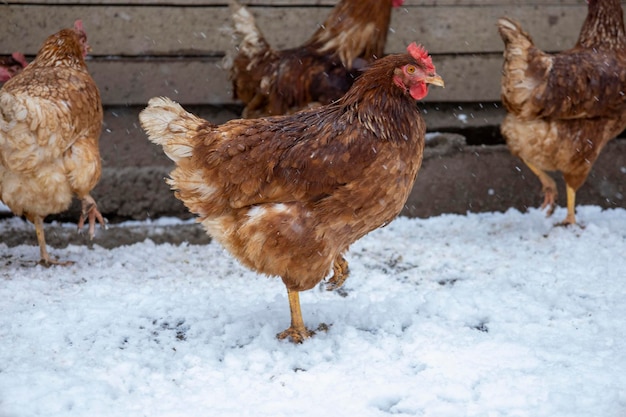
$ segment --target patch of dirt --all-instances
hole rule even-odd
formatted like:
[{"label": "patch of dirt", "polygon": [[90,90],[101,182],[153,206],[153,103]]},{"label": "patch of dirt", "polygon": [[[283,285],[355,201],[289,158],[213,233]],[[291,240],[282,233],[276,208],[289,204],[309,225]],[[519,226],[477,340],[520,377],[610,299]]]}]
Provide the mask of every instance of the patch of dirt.
[{"label": "patch of dirt", "polygon": [[[189,223],[173,225],[150,225],[130,226],[110,225],[105,231],[98,226],[93,241],[89,237],[86,230],[79,234],[77,229],[56,223],[48,224],[45,227],[46,242],[50,248],[64,248],[69,245],[90,246],[97,245],[107,249],[129,245],[149,239],[157,244],[166,243],[178,245],[186,242],[190,244],[207,244],[212,240],[200,225],[195,223]],[[36,246],[37,243],[34,226],[29,227],[21,227],[13,229],[7,229],[0,234],[0,241],[10,247],[18,246],[23,244]]]}]

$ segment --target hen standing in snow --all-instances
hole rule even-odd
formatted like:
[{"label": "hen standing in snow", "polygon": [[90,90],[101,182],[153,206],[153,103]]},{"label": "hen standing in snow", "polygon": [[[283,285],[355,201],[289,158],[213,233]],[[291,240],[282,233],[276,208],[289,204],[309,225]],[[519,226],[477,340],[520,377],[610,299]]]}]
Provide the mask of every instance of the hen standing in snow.
[{"label": "hen standing in snow", "polygon": [[271,115],[281,115],[302,109],[312,104],[327,104],[340,98],[350,87],[363,68],[374,60],[383,56],[391,15],[391,8],[401,6],[405,0],[341,0],[318,30],[300,47],[278,51],[271,48],[256,25],[254,18],[247,9],[232,1],[235,30],[242,38],[237,54],[230,64],[230,77],[233,83],[234,96],[245,104],[243,117],[250,118]]},{"label": "hen standing in snow", "polygon": [[517,22],[503,17],[498,22],[498,29],[505,44],[502,86],[502,101],[509,111],[500,128],[512,153],[521,158],[540,179],[545,197],[542,208],[549,207],[548,215],[552,214],[556,205],[557,191],[555,182],[545,171],[559,171],[563,173],[567,188],[567,216],[562,224],[575,224],[575,193],[585,181],[594,163],[606,143],[626,128],[626,38],[620,0],[588,0],[588,13],[575,48],[553,55],[545,53],[535,47],[530,37]]},{"label": "hen standing in snow", "polygon": [[62,212],[68,208],[75,194],[82,202],[82,212],[79,222],[79,230],[88,217],[90,237],[93,237],[96,218],[104,226],[104,221],[90,193],[100,178],[101,164],[98,143],[102,124],[103,114],[99,92],[85,65],[84,57],[89,49],[85,32],[79,19],[73,29],[64,29],[47,38],[34,60],[20,73],[6,82],[0,92],[0,199],[17,215],[23,215],[35,225],[42,264],[48,265],[61,263],[50,258],[46,248],[43,221],[47,215]]},{"label": "hen standing in snow", "polygon": [[423,155],[425,126],[415,102],[427,96],[428,84],[444,86],[426,51],[413,43],[406,54],[391,55],[376,61],[360,76],[345,96],[335,103],[289,115],[255,119],[233,120],[218,126],[192,115],[167,98],[153,98],[140,115],[140,120],[151,141],[163,146],[165,152],[177,165],[169,181],[176,195],[199,220],[210,234],[248,267],[264,274],[281,277],[287,288],[291,312],[291,326],[278,336],[299,342],[313,334],[303,325],[298,292],[310,289],[327,276],[332,268],[331,288],[340,286],[348,275],[348,266],[343,256],[351,244],[369,232],[390,222],[402,209],[415,181]]}]

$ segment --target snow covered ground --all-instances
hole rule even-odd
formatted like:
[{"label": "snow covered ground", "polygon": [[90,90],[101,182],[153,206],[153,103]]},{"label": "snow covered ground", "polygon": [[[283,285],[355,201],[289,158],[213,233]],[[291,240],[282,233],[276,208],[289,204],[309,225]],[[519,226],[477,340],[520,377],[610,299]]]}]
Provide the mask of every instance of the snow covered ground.
[{"label": "snow covered ground", "polygon": [[[285,290],[281,281],[260,276],[243,268],[216,243],[206,246],[158,244],[148,241],[114,249],[71,245],[64,249],[52,249],[53,255],[77,261],[74,266],[46,268],[35,265],[39,250],[34,246],[0,247],[0,417],[58,416],[112,417],[149,416],[274,416],[433,416],[626,417],[626,210],[579,206],[578,217],[585,228],[552,228],[552,223],[565,217],[563,208],[548,220],[541,211],[448,215],[427,219],[400,219],[354,244],[347,256],[352,273],[341,292],[315,290],[301,294],[304,319],[311,328],[326,322],[331,328],[298,346],[274,337],[290,320]],[[17,218],[0,221],[0,236],[16,228],[33,228]]]}]

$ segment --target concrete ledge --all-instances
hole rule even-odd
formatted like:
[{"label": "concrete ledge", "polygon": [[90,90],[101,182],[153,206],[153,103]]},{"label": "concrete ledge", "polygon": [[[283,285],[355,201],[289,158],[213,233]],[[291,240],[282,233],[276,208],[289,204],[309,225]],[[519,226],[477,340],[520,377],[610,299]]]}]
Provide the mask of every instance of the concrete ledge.
[{"label": "concrete ledge", "polygon": [[[464,137],[458,134],[439,133],[430,137],[422,166],[413,190],[402,214],[410,217],[427,217],[447,213],[457,213],[493,211],[506,211],[510,206],[523,211],[530,207],[537,207],[542,201],[540,182],[521,161],[511,155],[505,145],[481,146],[466,146]],[[189,218],[189,214],[164,181],[173,167],[169,165],[110,168],[104,170],[102,180],[93,193],[104,214],[111,220],[156,218],[162,216]],[[606,208],[626,207],[626,140],[618,139],[610,142],[596,163],[587,181],[577,194],[577,204],[596,205]],[[555,175],[560,194],[558,202],[561,206],[565,205],[565,187],[560,175]],[[61,216],[64,220],[76,219],[78,214],[78,204],[71,211]]]},{"label": "concrete ledge", "polygon": [[[424,108],[424,116],[430,131],[423,163],[414,188],[402,214],[408,216],[427,217],[441,214],[492,211],[504,211],[511,207],[521,210],[538,206],[542,201],[540,183],[521,161],[511,156],[499,135],[498,126],[504,114],[496,103],[474,104],[430,105]],[[113,107],[105,110],[105,125],[100,144],[104,175],[92,193],[101,210],[111,223],[132,219],[139,220],[169,216],[191,218],[189,213],[163,181],[174,166],[157,146],[151,144],[139,126],[137,116],[142,107]],[[609,143],[594,166],[587,181],[579,191],[577,198],[578,204],[597,205],[605,208],[626,207],[626,139],[616,139]],[[239,109],[207,106],[196,107],[190,106],[188,110],[216,123],[222,123],[238,116]],[[78,219],[79,206],[77,202],[66,212],[47,219],[74,222]],[[564,185],[559,175],[555,175],[560,192],[559,205],[565,205]],[[474,145],[481,142],[494,145]]]},{"label": "concrete ledge", "polygon": [[[427,149],[424,162],[403,214],[409,216],[426,217],[447,213],[463,214],[469,212],[504,211],[512,207],[523,211],[530,207],[538,207],[543,200],[540,182],[536,177],[519,159],[512,156],[505,145],[485,146],[458,146],[458,139],[450,141],[444,134],[440,140],[444,143]],[[609,143],[600,156],[586,182],[577,193],[577,204],[596,205],[606,208],[626,207],[626,139],[616,139]],[[560,193],[558,201],[560,206],[565,206],[565,186],[560,174],[554,175]]]}]

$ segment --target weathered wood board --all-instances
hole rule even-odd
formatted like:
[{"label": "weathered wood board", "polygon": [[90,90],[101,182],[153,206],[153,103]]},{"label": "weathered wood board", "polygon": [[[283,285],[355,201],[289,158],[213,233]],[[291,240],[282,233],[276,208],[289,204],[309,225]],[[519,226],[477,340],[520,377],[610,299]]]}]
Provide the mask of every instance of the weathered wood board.
[{"label": "weathered wood board", "polygon": [[[474,6],[508,5],[530,5],[535,6],[558,5],[580,5],[583,0],[405,0],[403,5],[404,7],[415,6],[463,6],[467,5]],[[222,6],[228,3],[230,0],[205,0],[201,1],[195,0],[106,0],[107,5],[116,5],[120,4],[129,5],[151,5],[204,6]],[[332,6],[336,4],[338,0],[239,0],[239,4],[263,6]],[[102,0],[72,0],[71,4],[92,5],[101,5],[105,2]],[[11,0],[3,3],[12,4],[35,4],[38,2],[31,0]],[[68,0],[46,0],[44,4],[55,5],[67,4]]]},{"label": "weathered wood board", "polygon": [[[222,55],[234,46],[233,38],[228,29],[232,26],[229,7],[125,6],[50,6],[39,5],[0,5],[0,25],[5,33],[0,39],[0,53],[6,54],[18,49],[28,55],[35,55],[45,37],[61,28],[71,26],[75,19],[82,18],[95,56],[133,56],[142,55],[171,56]],[[412,41],[423,43],[432,54],[471,53],[495,52],[503,49],[495,24],[498,18],[505,15],[519,19],[533,36],[538,46],[551,51],[564,49],[574,44],[587,8],[583,4],[576,6],[503,6],[405,7],[394,10],[386,52],[400,52]],[[272,46],[278,49],[298,46],[307,39],[330,12],[331,7],[250,7],[257,19],[257,23]]]},{"label": "weathered wood board", "polygon": [[[234,104],[232,97],[232,89],[227,73],[221,66],[221,58],[183,59],[174,59],[165,58],[146,60],[131,59],[109,60],[92,60],[87,63],[91,73],[99,86],[104,104],[145,104],[149,98],[159,95],[164,95],[186,104]],[[442,55],[435,60],[438,72],[443,76],[446,82],[446,89],[431,87],[427,101],[496,101],[500,99],[500,90],[499,75],[501,68],[501,54],[477,55]]]},{"label": "weathered wood board", "polygon": [[[61,28],[71,26],[75,19],[82,18],[93,50],[88,66],[101,89],[104,105],[141,104],[154,95],[168,95],[186,104],[233,104],[227,72],[221,67],[222,56],[235,48],[227,0],[198,2],[190,0],[179,0],[150,2],[139,0],[103,2],[94,0],[73,2],[51,1],[44,4],[20,0],[0,4],[0,27],[4,28],[0,41],[0,56],[20,51],[33,58],[45,37]],[[558,51],[573,45],[586,12],[585,1],[565,0],[550,2],[507,0],[492,1],[482,0],[407,0],[404,6],[394,10],[386,49],[388,53],[401,52],[412,40],[424,44],[433,56],[434,62],[446,81],[446,90],[432,89],[428,101],[466,102],[496,101],[500,98],[499,86],[502,44],[494,25],[498,17],[506,15],[518,19],[533,36],[537,45],[546,51]],[[336,0],[252,0],[241,2],[249,5],[268,41],[277,49],[295,47],[307,39],[329,13]]]}]

